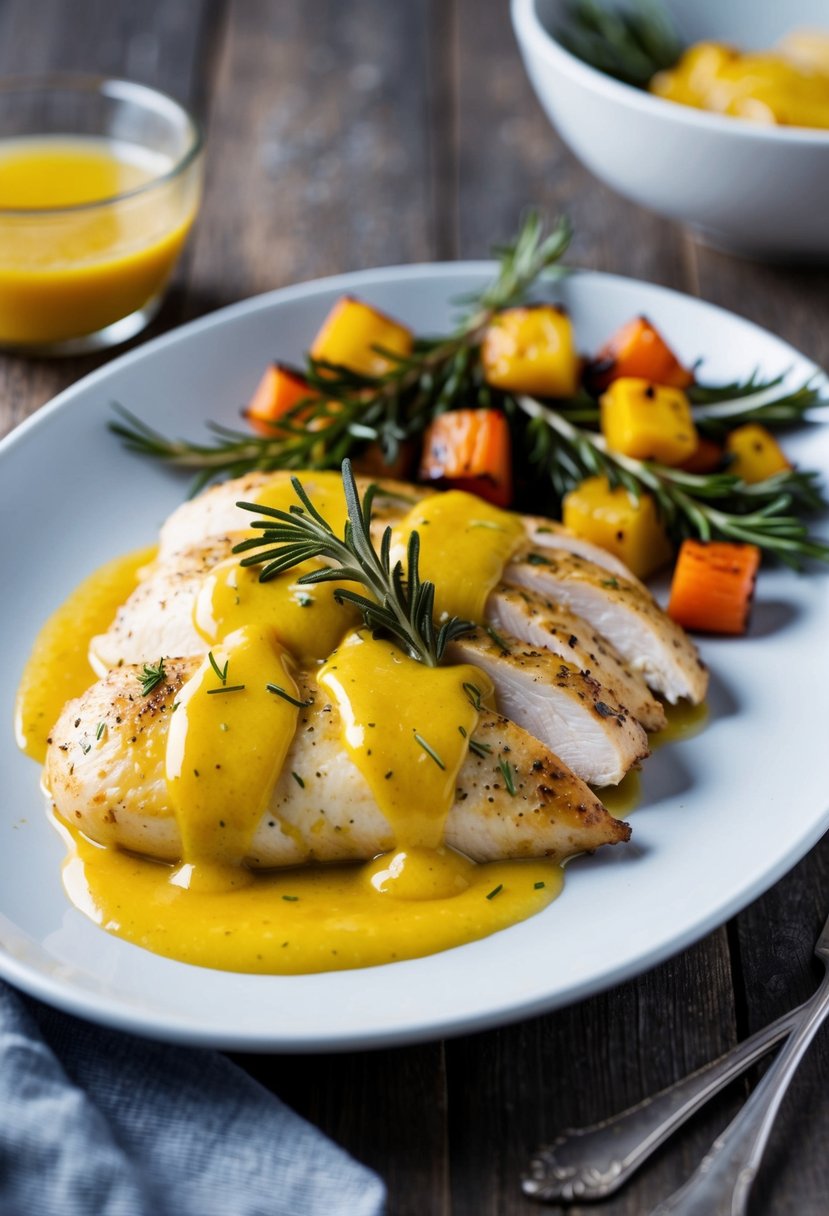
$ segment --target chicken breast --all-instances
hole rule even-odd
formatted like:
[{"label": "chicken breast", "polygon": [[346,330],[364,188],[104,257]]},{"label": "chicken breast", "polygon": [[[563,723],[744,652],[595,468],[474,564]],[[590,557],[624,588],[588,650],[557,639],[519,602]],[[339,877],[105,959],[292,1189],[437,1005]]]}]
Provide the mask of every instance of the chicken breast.
[{"label": "chicken breast", "polygon": [[453,642],[449,651],[452,661],[470,663],[483,670],[493,679],[499,711],[538,739],[584,780],[597,786],[618,784],[634,764],[648,755],[647,735],[638,721],[598,681],[546,650],[533,648],[512,637],[480,629]]},{"label": "chicken breast", "polygon": [[[267,485],[287,481],[294,475],[298,476],[306,490],[313,498],[315,479],[314,471],[302,471],[294,474],[286,470],[268,473],[255,472],[211,486],[195,498],[184,503],[171,514],[161,529],[158,558],[163,562],[173,554],[193,548],[213,538],[247,528],[253,516],[236,505],[239,501],[255,501],[257,494]],[[392,523],[407,511],[411,505],[431,492],[425,487],[384,479],[381,485],[388,493],[378,493],[375,499],[377,515],[385,522]],[[359,494],[364,495],[368,486],[378,484],[377,478],[356,477]]]},{"label": "chicken breast", "polygon": [[486,605],[486,620],[499,634],[508,634],[535,648],[543,648],[596,680],[649,731],[657,731],[664,728],[667,722],[664,706],[651,693],[643,676],[624,662],[615,647],[580,617],[531,589],[500,584],[491,594]]},{"label": "chicken breast", "polygon": [[[167,663],[167,680],[148,695],[142,697],[135,667],[113,670],[78,699],[68,702],[54,729],[47,754],[46,779],[57,812],[92,839],[166,861],[180,860],[180,838],[176,820],[169,806],[164,769],[166,733],[175,697],[196,664],[190,660]],[[463,766],[445,831],[446,842],[477,861],[546,856],[559,859],[630,838],[630,827],[610,816],[595,795],[540,743],[514,723],[483,710],[474,738],[490,750],[478,755],[470,751]],[[316,692],[314,704],[300,712],[297,731],[271,801],[251,841],[248,863],[259,868],[366,859],[395,846],[393,831],[373,800],[365,780],[342,747],[337,710],[308,682],[301,693]],[[514,793],[508,790],[500,763],[508,757]],[[292,774],[303,774],[302,787]]]},{"label": "chicken breast", "polygon": [[709,675],[692,642],[681,628],[668,617],[640,584],[631,582],[586,559],[563,550],[530,548],[518,554],[504,569],[503,579],[506,583],[536,591],[553,603],[560,604],[584,619],[600,634],[609,640],[629,667],[643,674],[649,686],[673,704],[684,697],[696,704],[704,700]]}]

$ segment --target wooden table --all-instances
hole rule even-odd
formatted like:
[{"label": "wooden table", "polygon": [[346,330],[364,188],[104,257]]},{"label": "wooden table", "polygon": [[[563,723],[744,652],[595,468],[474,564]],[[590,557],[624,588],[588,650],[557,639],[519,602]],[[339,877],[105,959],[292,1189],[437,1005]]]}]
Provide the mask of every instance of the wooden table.
[{"label": "wooden table", "polygon": [[[776,331],[817,361],[829,365],[829,281],[827,273],[756,266],[707,251],[678,229],[613,196],[582,169],[548,127],[525,78],[502,0],[76,0],[0,0],[0,73],[59,68],[116,73],[160,86],[194,107],[206,125],[209,152],[206,199],[194,238],[154,333],[244,296],[321,275],[383,264],[487,255],[493,242],[511,235],[521,208],[530,203],[571,214],[576,230],[571,262],[667,284],[733,309]],[[389,1212],[414,1216],[513,1216],[538,1210],[521,1196],[517,1179],[529,1150],[564,1126],[601,1119],[694,1069],[809,994],[818,975],[811,948],[829,904],[829,843],[825,842],[748,910],[691,949],[636,981],[550,1016],[473,1037],[399,1050],[326,1057],[245,1059],[252,1072],[362,1160],[374,1166],[389,1183]],[[786,1101],[752,1199],[756,1215],[823,1216],[829,1208],[829,1036],[824,1035],[807,1057]],[[747,1094],[738,1083],[662,1150],[642,1176],[600,1211],[641,1215],[683,1181]],[[92,358],[45,362],[0,357],[0,425],[6,431],[101,361]]]}]

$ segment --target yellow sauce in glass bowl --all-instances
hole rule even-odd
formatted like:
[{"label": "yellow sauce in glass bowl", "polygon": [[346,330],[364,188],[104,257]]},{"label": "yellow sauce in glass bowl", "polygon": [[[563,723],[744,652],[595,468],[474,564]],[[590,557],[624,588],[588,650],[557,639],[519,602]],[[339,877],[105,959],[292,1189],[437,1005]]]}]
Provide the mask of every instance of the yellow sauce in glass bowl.
[{"label": "yellow sauce in glass bowl", "polygon": [[829,34],[805,31],[789,35],[778,48],[763,52],[742,52],[730,46],[712,42],[701,42],[687,49],[675,67],[654,75],[648,89],[657,96],[682,104],[760,123],[829,130]]},{"label": "yellow sauce in glass bowl", "polygon": [[[129,782],[129,772],[156,773],[165,790],[162,806],[144,805],[146,820],[174,816],[182,846],[177,861],[150,860],[107,841],[105,828],[93,842],[73,823],[57,820],[68,846],[63,882],[73,904],[109,932],[162,955],[193,964],[232,971],[286,974],[355,968],[419,957],[478,939],[525,919],[549,904],[562,889],[563,865],[546,858],[475,863],[444,843],[444,823],[455,799],[458,773],[492,687],[484,672],[466,664],[431,667],[408,656],[400,647],[356,627],[354,615],[336,603],[328,582],[306,588],[314,602],[297,606],[296,570],[263,585],[229,562],[205,575],[193,620],[212,647],[138,738],[121,740],[123,766],[116,775],[102,767],[101,783]],[[295,733],[302,726],[307,679],[294,657],[300,655],[325,700],[337,710],[342,748],[362,775],[393,836],[388,848],[369,862],[261,870],[244,865]],[[69,697],[93,683],[94,674],[86,659],[87,646],[131,592],[151,554],[143,552],[109,564],[88,579],[43,628],[23,678],[17,708],[18,738],[29,754],[42,759],[51,725]],[[460,596],[486,597],[519,535],[514,518],[467,495],[447,495],[419,503],[395,533],[400,545],[414,526],[429,534],[423,558],[428,573],[450,572]],[[314,500],[336,515],[338,475],[314,475],[320,489]],[[294,496],[288,481],[261,494],[267,505],[287,507]],[[102,722],[80,746],[83,753],[107,745],[110,726]],[[455,541],[465,533],[472,538],[460,571]],[[309,771],[290,775],[303,790],[320,775]],[[271,811],[274,829],[290,835],[290,824]],[[320,805],[318,828],[324,829],[326,806]]]},{"label": "yellow sauce in glass bowl", "polygon": [[198,173],[168,176],[175,167],[172,158],[137,145],[98,136],[47,136],[0,139],[0,345],[15,347],[44,347],[98,332],[143,309],[159,298],[169,279],[195,217],[199,196]]}]

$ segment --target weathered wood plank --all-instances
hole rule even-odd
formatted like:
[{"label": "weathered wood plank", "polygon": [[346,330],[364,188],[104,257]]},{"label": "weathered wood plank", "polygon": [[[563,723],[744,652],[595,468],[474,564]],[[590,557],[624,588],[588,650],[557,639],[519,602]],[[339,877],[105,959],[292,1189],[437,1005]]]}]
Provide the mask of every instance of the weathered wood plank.
[{"label": "weathered wood plank", "polygon": [[434,255],[435,231],[430,195],[430,146],[427,117],[428,4],[398,5],[366,0],[344,5],[332,0],[272,4],[264,0],[246,0],[232,5],[212,110],[206,200],[195,238],[191,312],[291,282],[371,265],[424,259]]}]

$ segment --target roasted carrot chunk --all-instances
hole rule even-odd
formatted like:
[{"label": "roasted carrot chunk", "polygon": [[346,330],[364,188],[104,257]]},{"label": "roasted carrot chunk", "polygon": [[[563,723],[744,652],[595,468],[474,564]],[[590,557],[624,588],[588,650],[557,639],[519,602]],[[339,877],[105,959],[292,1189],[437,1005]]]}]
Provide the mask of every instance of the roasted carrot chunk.
[{"label": "roasted carrot chunk", "polygon": [[760,549],[754,545],[728,542],[704,542],[688,539],[682,543],[674,572],[667,615],[685,628],[696,631],[736,635],[744,633],[747,628],[761,556]]},{"label": "roasted carrot chunk", "polygon": [[511,442],[507,419],[503,411],[484,409],[462,409],[450,411],[438,416],[425,432],[419,473],[420,480],[438,482],[445,488],[466,490],[498,506],[509,506],[512,496]]},{"label": "roasted carrot chunk", "polygon": [[253,429],[266,436],[273,436],[276,432],[275,423],[301,401],[314,396],[307,382],[299,371],[283,364],[273,362],[266,370],[244,413]]},{"label": "roasted carrot chunk", "polygon": [[680,463],[677,467],[687,472],[698,474],[703,474],[715,471],[721,466],[724,456],[724,452],[720,445],[705,436],[698,435],[696,447],[689,457]]},{"label": "roasted carrot chunk", "polygon": [[621,377],[646,379],[657,385],[683,389],[693,383],[693,373],[683,366],[657,330],[645,316],[639,316],[622,326],[600,350],[587,369],[586,380],[592,391],[601,392],[613,381]]}]

